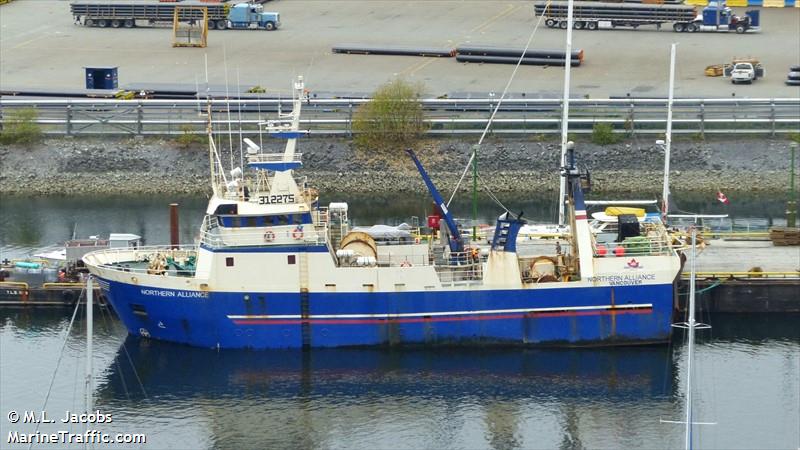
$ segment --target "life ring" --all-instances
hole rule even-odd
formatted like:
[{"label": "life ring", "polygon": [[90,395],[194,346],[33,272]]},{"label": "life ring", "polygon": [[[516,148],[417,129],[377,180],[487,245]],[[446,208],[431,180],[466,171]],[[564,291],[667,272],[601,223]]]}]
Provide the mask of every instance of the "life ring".
[{"label": "life ring", "polygon": [[266,242],[270,242],[274,241],[275,237],[275,236],[274,232],[270,229],[269,229],[265,231],[264,236],[264,241]]},{"label": "life ring", "polygon": [[303,239],[304,235],[304,234],[302,226],[298,226],[293,230],[291,234],[293,239],[298,240]]},{"label": "life ring", "polygon": [[420,244],[421,242],[421,241],[420,237],[416,236],[418,237],[415,237],[415,244]]}]

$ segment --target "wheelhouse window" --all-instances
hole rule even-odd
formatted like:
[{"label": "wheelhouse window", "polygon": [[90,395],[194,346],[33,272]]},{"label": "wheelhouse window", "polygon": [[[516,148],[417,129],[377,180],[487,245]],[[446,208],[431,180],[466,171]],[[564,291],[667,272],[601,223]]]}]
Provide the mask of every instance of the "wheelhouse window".
[{"label": "wheelhouse window", "polygon": [[310,213],[300,213],[296,214],[284,214],[278,215],[256,216],[223,215],[217,216],[218,225],[226,228],[259,227],[263,227],[287,225],[291,225],[308,224],[312,223],[312,218]]}]

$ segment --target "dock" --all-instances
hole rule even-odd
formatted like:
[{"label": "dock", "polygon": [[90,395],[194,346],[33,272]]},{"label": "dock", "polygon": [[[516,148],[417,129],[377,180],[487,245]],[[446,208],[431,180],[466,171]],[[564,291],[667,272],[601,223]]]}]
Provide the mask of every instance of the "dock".
[{"label": "dock", "polygon": [[[85,303],[85,283],[69,283],[51,282],[38,285],[30,285],[26,282],[8,281],[1,281],[0,286],[0,307],[73,307],[77,302]],[[98,286],[94,290],[95,299],[100,299],[99,305],[103,303],[103,296]]]},{"label": "dock", "polygon": [[[708,240],[698,255],[696,268],[697,286],[697,309],[709,312],[752,313],[800,313],[800,246],[778,246],[767,240],[751,235],[745,241],[740,233],[737,237]],[[686,261],[679,288],[680,310],[685,309],[688,287],[690,260]]]}]

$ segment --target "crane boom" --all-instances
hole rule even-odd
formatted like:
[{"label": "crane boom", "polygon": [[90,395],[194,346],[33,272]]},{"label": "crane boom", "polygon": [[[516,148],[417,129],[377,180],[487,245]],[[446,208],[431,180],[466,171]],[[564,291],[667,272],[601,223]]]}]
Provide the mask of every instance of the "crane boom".
[{"label": "crane boom", "polygon": [[443,215],[451,236],[448,242],[451,252],[464,252],[464,243],[457,226],[448,209],[444,200],[430,178],[419,160],[411,148],[406,151],[412,159],[424,181],[434,201],[440,209]]}]

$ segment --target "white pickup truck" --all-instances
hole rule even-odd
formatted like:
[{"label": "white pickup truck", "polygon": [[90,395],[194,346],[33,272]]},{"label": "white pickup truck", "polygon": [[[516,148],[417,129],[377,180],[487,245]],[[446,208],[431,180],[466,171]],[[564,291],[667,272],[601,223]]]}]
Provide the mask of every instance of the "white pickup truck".
[{"label": "white pickup truck", "polygon": [[744,83],[749,84],[759,78],[764,76],[764,68],[760,63],[752,61],[735,61],[734,64],[730,65],[728,70],[726,70],[726,75],[729,76],[733,84]]}]

